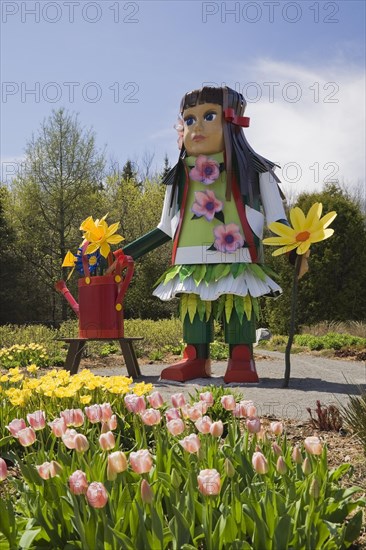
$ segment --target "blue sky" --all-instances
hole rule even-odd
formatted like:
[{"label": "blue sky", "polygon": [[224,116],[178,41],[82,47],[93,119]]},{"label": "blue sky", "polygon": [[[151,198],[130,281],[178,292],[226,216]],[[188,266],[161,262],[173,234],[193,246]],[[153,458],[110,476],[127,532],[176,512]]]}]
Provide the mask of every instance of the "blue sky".
[{"label": "blue sky", "polygon": [[108,158],[122,166],[128,158],[140,164],[144,155],[154,155],[152,169],[161,170],[165,153],[174,164],[178,153],[174,126],[182,94],[208,83],[225,84],[241,91],[248,100],[247,114],[251,119],[251,126],[246,132],[250,142],[258,152],[280,163],[283,169],[279,174],[286,192],[291,196],[303,189],[321,189],[324,179],[339,179],[348,185],[359,186],[365,191],[365,3],[361,1],[251,1],[243,2],[117,1],[9,1],[1,0],[1,39],[1,138],[0,151],[3,180],[9,177],[17,164],[21,162],[27,142],[54,108],[64,107],[78,115],[82,126],[95,129],[98,147],[105,148]]}]

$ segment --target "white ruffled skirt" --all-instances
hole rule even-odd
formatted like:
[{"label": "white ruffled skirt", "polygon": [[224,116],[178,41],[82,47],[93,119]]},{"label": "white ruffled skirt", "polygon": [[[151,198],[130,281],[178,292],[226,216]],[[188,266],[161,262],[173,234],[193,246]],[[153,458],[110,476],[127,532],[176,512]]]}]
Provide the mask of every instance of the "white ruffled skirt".
[{"label": "white ruffled skirt", "polygon": [[231,273],[223,277],[217,281],[208,283],[203,280],[197,285],[192,276],[187,277],[182,281],[178,275],[166,283],[161,282],[154,291],[153,295],[158,297],[163,301],[167,301],[183,293],[190,293],[198,295],[202,300],[209,301],[217,300],[221,295],[230,294],[241,296],[251,295],[254,299],[264,295],[275,297],[282,293],[282,289],[272,278],[267,275],[262,279],[257,276],[248,270],[234,278]]}]

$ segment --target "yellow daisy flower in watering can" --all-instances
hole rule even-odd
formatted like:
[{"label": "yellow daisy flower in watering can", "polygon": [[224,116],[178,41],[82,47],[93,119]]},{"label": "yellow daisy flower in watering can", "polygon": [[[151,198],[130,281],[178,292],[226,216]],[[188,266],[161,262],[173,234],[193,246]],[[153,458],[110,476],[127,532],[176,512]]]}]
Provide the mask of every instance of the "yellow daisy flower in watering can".
[{"label": "yellow daisy flower in watering can", "polygon": [[86,250],[86,254],[92,254],[99,249],[101,254],[105,258],[107,258],[110,251],[110,245],[120,243],[124,238],[116,233],[120,225],[119,221],[109,226],[105,220],[107,214],[100,220],[94,221],[91,216],[82,222],[80,228],[84,233],[83,237],[89,244]]}]

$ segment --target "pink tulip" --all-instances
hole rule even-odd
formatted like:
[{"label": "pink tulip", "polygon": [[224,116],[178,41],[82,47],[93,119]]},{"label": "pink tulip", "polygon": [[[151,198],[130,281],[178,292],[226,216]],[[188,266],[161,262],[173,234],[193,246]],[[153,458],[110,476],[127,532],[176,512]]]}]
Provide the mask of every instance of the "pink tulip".
[{"label": "pink tulip", "polygon": [[108,455],[107,474],[107,479],[111,481],[116,480],[117,474],[127,470],[128,465],[126,456],[122,451],[117,451]]},{"label": "pink tulip", "polygon": [[151,504],[153,500],[154,496],[154,494],[149,483],[148,483],[144,478],[141,483],[141,495],[142,501],[146,504]]},{"label": "pink tulip", "polygon": [[311,473],[312,469],[310,461],[308,457],[306,457],[303,462],[302,466],[302,470],[305,475],[309,475]]},{"label": "pink tulip", "polygon": [[41,478],[45,480],[52,478],[58,475],[62,470],[62,466],[58,463],[56,461],[52,461],[50,462],[45,462],[41,465],[37,465],[36,468]]},{"label": "pink tulip", "polygon": [[205,402],[209,405],[207,406],[212,406],[214,402],[213,394],[209,391],[201,393],[200,394],[200,400]]},{"label": "pink tulip", "polygon": [[103,484],[99,482],[92,482],[89,486],[86,492],[86,497],[89,504],[92,508],[98,509],[102,508],[107,504],[108,500],[108,495],[106,490]]},{"label": "pink tulip", "polygon": [[100,434],[99,441],[100,446],[103,451],[107,451],[112,450],[115,446],[116,443],[114,435],[111,431],[108,432]]},{"label": "pink tulip", "polygon": [[189,419],[194,422],[196,421],[204,415],[207,411],[208,406],[206,402],[202,401],[201,402],[193,404],[193,406],[187,405],[182,406],[181,410],[184,417]]},{"label": "pink tulip", "polygon": [[241,403],[237,403],[236,402],[235,407],[232,412],[234,417],[241,418],[245,417],[245,412],[244,408],[239,404]]},{"label": "pink tulip", "polygon": [[36,431],[40,430],[45,428],[46,422],[45,412],[41,410],[39,410],[32,413],[27,414],[27,420],[31,427]]},{"label": "pink tulip", "polygon": [[32,445],[36,440],[36,434],[33,428],[31,427],[27,427],[29,428],[25,428],[18,431],[17,436],[18,439],[20,444],[25,447]]},{"label": "pink tulip", "polygon": [[186,404],[186,401],[183,393],[177,393],[172,395],[171,396],[171,401],[174,408],[181,408],[182,406]]},{"label": "pink tulip", "polygon": [[236,404],[235,408],[233,411],[233,415],[240,418],[245,417],[252,418],[256,417],[257,413],[256,407],[254,405],[252,401],[243,400]]},{"label": "pink tulip", "polygon": [[151,456],[148,450],[138,450],[140,451],[130,453],[130,464],[133,471],[138,474],[147,473],[150,471],[153,465],[153,461]]},{"label": "pink tulip", "polygon": [[70,426],[79,427],[84,424],[84,415],[81,409],[67,409],[63,411],[61,411],[60,415],[65,421],[67,427],[72,427]]},{"label": "pink tulip", "polygon": [[151,407],[155,408],[159,408],[164,404],[164,400],[160,392],[158,390],[147,396],[147,398]]},{"label": "pink tulip", "polygon": [[233,395],[224,395],[221,399],[221,403],[224,409],[227,410],[234,410],[236,405],[235,399]]},{"label": "pink tulip", "polygon": [[21,430],[25,429],[27,426],[24,419],[13,419],[6,428],[7,427],[13,437],[18,437],[18,432]]},{"label": "pink tulip", "polygon": [[124,400],[127,410],[136,414],[139,413],[143,412],[146,408],[146,404],[144,399],[143,396],[138,396],[134,394],[127,394],[124,398]]},{"label": "pink tulip", "polygon": [[257,451],[253,453],[252,460],[252,464],[255,471],[260,474],[265,474],[268,472],[269,466],[268,468],[268,463],[265,457],[262,453]]},{"label": "pink tulip", "polygon": [[249,418],[253,418],[257,416],[257,410],[252,401],[242,401],[241,403],[244,408],[245,412],[245,415]]},{"label": "pink tulip", "polygon": [[170,421],[174,419],[178,419],[182,417],[181,416],[179,409],[174,408],[170,408],[165,412],[165,416],[167,421]]},{"label": "pink tulip", "polygon": [[85,494],[88,488],[88,484],[87,480],[86,475],[83,471],[79,470],[76,470],[69,478],[68,482],[69,484],[70,492],[75,495]]},{"label": "pink tulip", "polygon": [[250,434],[251,433],[256,433],[260,432],[261,428],[261,422],[259,418],[254,418],[252,419],[247,419],[246,422],[246,426]]},{"label": "pink tulip", "polygon": [[320,455],[322,454],[322,450],[323,448],[319,438],[315,436],[311,436],[306,438],[304,442],[304,446],[306,450],[309,454],[316,455]]},{"label": "pink tulip", "polygon": [[210,434],[214,437],[221,437],[223,433],[223,424],[221,420],[218,420],[220,421],[213,422],[210,428]]},{"label": "pink tulip", "polygon": [[300,464],[302,463],[302,455],[299,447],[297,446],[296,445],[293,449],[292,454],[292,458],[295,463]]},{"label": "pink tulip", "polygon": [[75,439],[78,434],[78,432],[74,429],[66,429],[65,433],[61,436],[63,442],[68,449],[75,449]]},{"label": "pink tulip", "polygon": [[74,439],[74,447],[76,451],[80,453],[82,452],[86,452],[89,448],[89,443],[85,435],[81,434],[77,434]]},{"label": "pink tulip", "polygon": [[150,426],[159,424],[161,421],[161,415],[160,411],[157,410],[152,408],[148,408],[150,409],[147,409],[141,413],[141,418],[144,424],[148,425]]},{"label": "pink tulip", "polygon": [[197,476],[198,484],[199,491],[204,495],[218,495],[220,492],[221,484],[220,475],[218,471],[214,469],[205,469],[200,471],[199,475]]},{"label": "pink tulip", "polygon": [[280,456],[284,453],[282,453],[282,448],[275,442],[273,442],[272,445],[272,449],[275,455]]},{"label": "pink tulip", "polygon": [[197,453],[200,448],[200,440],[196,434],[191,434],[187,436],[182,440],[178,442],[183,446],[184,450],[190,453]]},{"label": "pink tulip", "polygon": [[101,428],[101,432],[104,433],[108,432],[109,431],[116,430],[118,425],[117,417],[114,413],[109,420],[105,422],[102,422]]},{"label": "pink tulip", "polygon": [[200,433],[206,434],[210,433],[210,429],[212,424],[212,420],[207,416],[204,416],[200,418],[195,422],[195,425],[197,429]]},{"label": "pink tulip", "polygon": [[271,432],[275,435],[281,435],[283,432],[283,423],[278,421],[279,422],[271,422],[270,424],[270,428]]},{"label": "pink tulip", "polygon": [[104,403],[100,405],[101,411],[101,420],[102,422],[106,422],[110,420],[112,416],[113,412],[110,403]]},{"label": "pink tulip", "polygon": [[0,482],[6,479],[8,474],[8,470],[7,465],[4,459],[2,458],[0,458]]},{"label": "pink tulip", "polygon": [[282,456],[279,456],[276,464],[276,468],[278,473],[282,475],[286,474],[288,468]]},{"label": "pink tulip", "polygon": [[51,427],[51,429],[53,434],[57,437],[62,437],[65,433],[67,429],[67,426],[64,418],[57,418],[47,424]]},{"label": "pink tulip", "polygon": [[182,434],[185,429],[185,425],[183,421],[179,418],[175,419],[173,419],[168,422],[167,423],[167,429],[171,435],[172,435],[176,436]]},{"label": "pink tulip", "polygon": [[116,430],[118,425],[117,416],[114,414],[112,414],[112,415],[108,421],[107,423],[109,427],[110,430]]},{"label": "pink tulip", "polygon": [[96,404],[94,404],[84,409],[86,415],[90,422],[94,424],[100,422],[102,419],[102,411],[100,405]]}]

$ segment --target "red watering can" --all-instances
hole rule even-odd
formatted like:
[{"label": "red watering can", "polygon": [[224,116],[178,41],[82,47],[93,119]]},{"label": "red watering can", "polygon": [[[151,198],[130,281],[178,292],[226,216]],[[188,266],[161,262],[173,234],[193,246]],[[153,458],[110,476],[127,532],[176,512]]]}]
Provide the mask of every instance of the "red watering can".
[{"label": "red watering can", "polygon": [[[132,257],[124,255],[121,249],[114,252],[115,260],[109,267],[104,275],[90,277],[88,259],[85,253],[88,243],[84,243],[82,251],[82,260],[85,277],[78,279],[78,290],[79,304],[74,298],[67,287],[65,281],[61,280],[56,283],[55,288],[63,295],[79,318],[79,338],[88,339],[117,339],[124,337],[123,312],[123,299],[134,272],[134,262]],[[122,276],[122,271],[126,268],[126,272]]]}]

